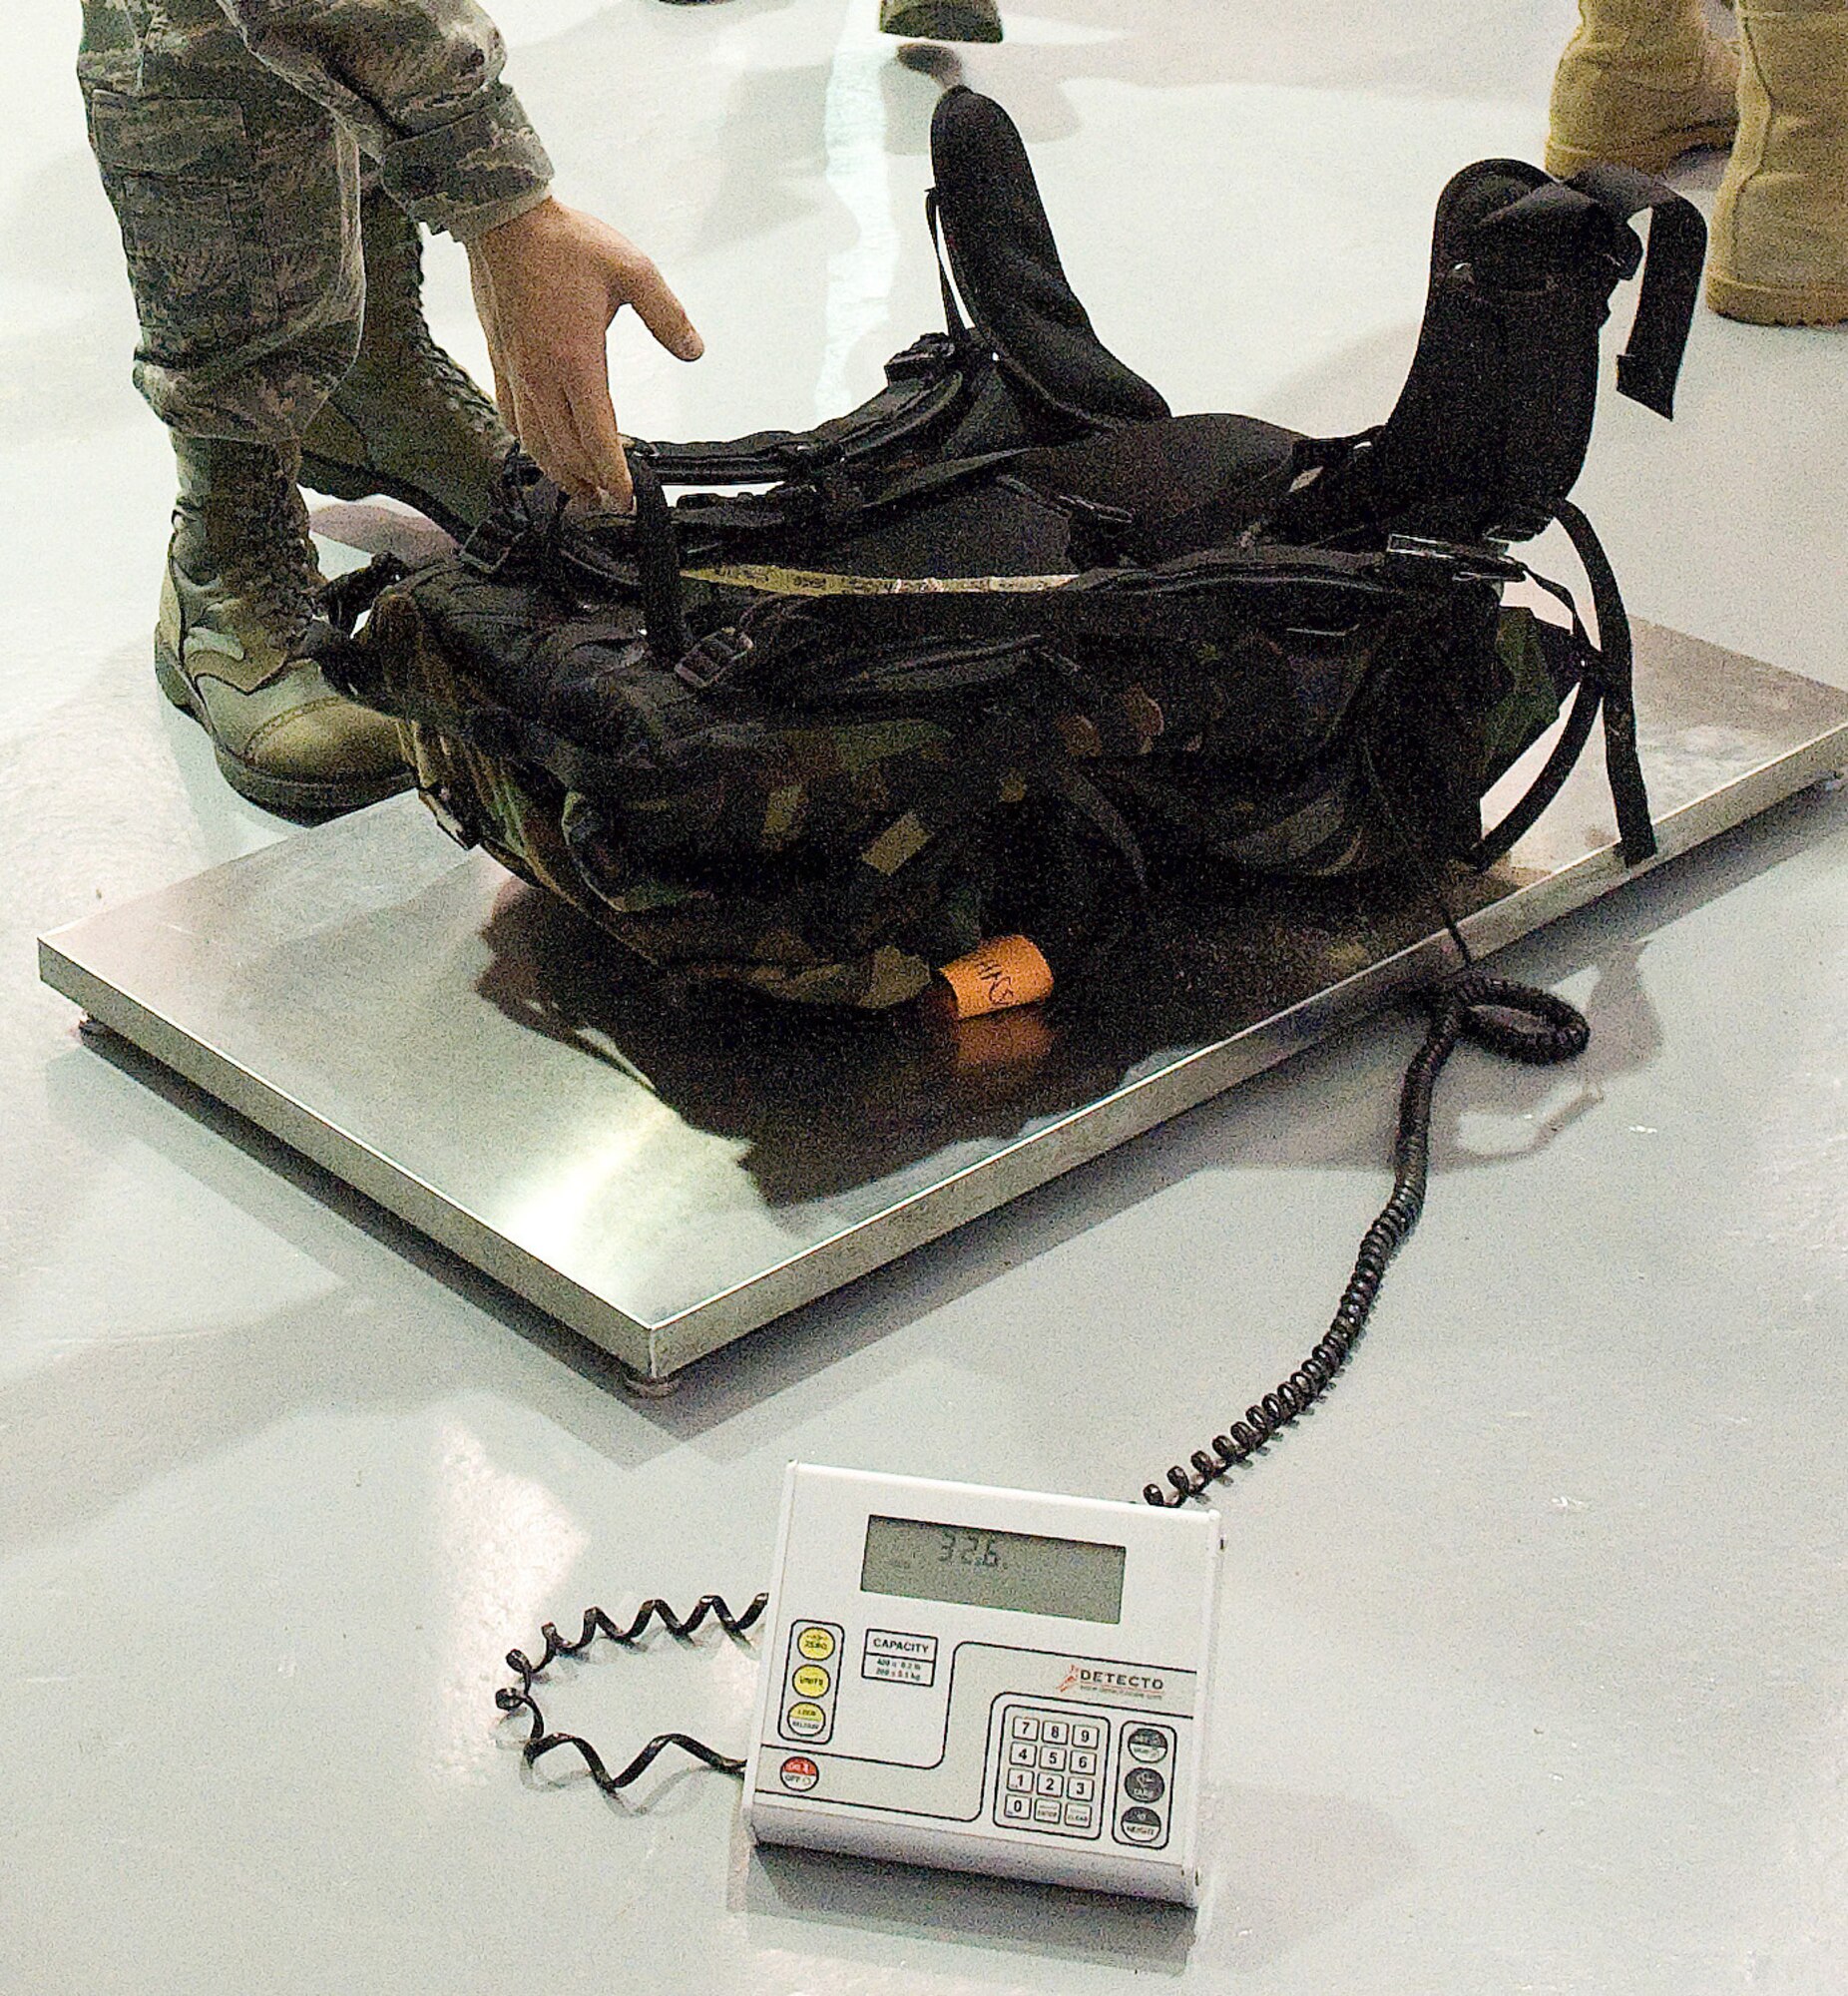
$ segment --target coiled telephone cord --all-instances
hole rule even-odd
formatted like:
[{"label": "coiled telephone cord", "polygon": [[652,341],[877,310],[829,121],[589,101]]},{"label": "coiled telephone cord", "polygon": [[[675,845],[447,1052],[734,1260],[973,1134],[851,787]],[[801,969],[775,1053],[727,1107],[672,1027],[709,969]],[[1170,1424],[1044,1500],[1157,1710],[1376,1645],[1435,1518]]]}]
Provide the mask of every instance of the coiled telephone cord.
[{"label": "coiled telephone cord", "polygon": [[[1544,989],[1484,974],[1469,963],[1467,946],[1445,910],[1446,925],[1469,966],[1465,972],[1430,995],[1432,1023],[1403,1080],[1393,1154],[1394,1183],[1391,1196],[1364,1236],[1348,1282],[1328,1331],[1292,1373],[1189,1458],[1144,1488],[1144,1500],[1153,1507],[1177,1508],[1257,1452],[1317,1401],[1347,1361],[1368,1323],[1390,1262],[1419,1223],[1427,1196],[1434,1090],[1445,1065],[1464,1038],[1522,1064],[1547,1067],[1578,1057],[1590,1042],[1590,1024],[1575,1005]],[[595,1607],[586,1611],[579,1637],[566,1640],[552,1623],[543,1624],[544,1651],[537,1663],[516,1649],[505,1658],[518,1680],[495,1693],[502,1714],[529,1713],[530,1730],[521,1751],[529,1767],[559,1746],[575,1747],[601,1791],[614,1795],[633,1784],[669,1746],[678,1747],[713,1770],[740,1775],[746,1763],[681,1732],[657,1735],[614,1774],[590,1743],[573,1734],[549,1732],[533,1688],[552,1662],[583,1653],[600,1635],[626,1647],[638,1644],[658,1619],[676,1639],[689,1639],[712,1617],[729,1637],[742,1638],[764,1614],[769,1596],[761,1592],[736,1616],[718,1595],[705,1595],[684,1619],[658,1598],[646,1601],[626,1628]]]},{"label": "coiled telephone cord", "polygon": [[1437,1079],[1461,1040],[1467,1038],[1509,1059],[1539,1067],[1576,1058],[1590,1042],[1590,1024],[1572,1003],[1544,989],[1486,975],[1473,967],[1432,994],[1433,1023],[1404,1077],[1393,1154],[1394,1182],[1391,1196],[1364,1236],[1352,1271],[1329,1330],[1292,1373],[1190,1457],[1144,1487],[1144,1501],[1153,1506],[1174,1508],[1203,1493],[1213,1481],[1254,1454],[1317,1401],[1346,1362],[1368,1323],[1389,1263],[1418,1224],[1427,1194],[1433,1101]]},{"label": "coiled telephone cord", "polygon": [[626,1628],[618,1625],[598,1606],[586,1610],[579,1637],[565,1640],[552,1623],[543,1624],[544,1652],[536,1664],[518,1649],[508,1652],[506,1660],[519,1682],[496,1691],[496,1706],[505,1715],[525,1710],[531,1717],[529,1736],[521,1750],[527,1766],[562,1746],[578,1750],[595,1782],[606,1794],[617,1794],[638,1779],[667,1747],[677,1746],[714,1770],[741,1775],[745,1759],[726,1755],[684,1733],[674,1732],[656,1736],[617,1773],[612,1774],[591,1743],[571,1734],[549,1732],[533,1690],[534,1682],[561,1656],[576,1656],[586,1651],[599,1635],[626,1647],[636,1645],[658,1618],[676,1639],[690,1639],[711,1616],[729,1637],[743,1637],[763,1615],[768,1603],[767,1592],[759,1592],[742,1612],[734,1616],[721,1596],[704,1595],[683,1620],[660,1598],[646,1601]]}]

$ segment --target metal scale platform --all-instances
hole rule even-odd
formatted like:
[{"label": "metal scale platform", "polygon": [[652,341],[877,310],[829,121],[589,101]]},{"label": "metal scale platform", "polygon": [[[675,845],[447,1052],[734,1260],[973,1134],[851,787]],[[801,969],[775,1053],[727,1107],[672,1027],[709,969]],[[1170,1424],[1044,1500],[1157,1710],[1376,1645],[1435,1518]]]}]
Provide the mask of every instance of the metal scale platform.
[{"label": "metal scale platform", "polygon": [[[1426,901],[1341,893],[1245,903],[1215,924],[1219,955],[1236,966],[1236,995],[1204,1036],[1148,1019],[1050,1023],[1033,1011],[934,1028],[914,1015],[840,1018],[705,1001],[670,1008],[580,917],[442,837],[416,797],[400,797],[75,924],[40,940],[41,976],[86,1013],[615,1356],[644,1386],[1210,1097],[1432,977],[1449,958]],[[1665,862],[1848,764],[1848,695],[1657,627],[1635,627],[1641,748]],[[1498,869],[1457,892],[1464,933],[1483,955],[1623,884],[1601,755],[1594,749],[1541,823]]]}]

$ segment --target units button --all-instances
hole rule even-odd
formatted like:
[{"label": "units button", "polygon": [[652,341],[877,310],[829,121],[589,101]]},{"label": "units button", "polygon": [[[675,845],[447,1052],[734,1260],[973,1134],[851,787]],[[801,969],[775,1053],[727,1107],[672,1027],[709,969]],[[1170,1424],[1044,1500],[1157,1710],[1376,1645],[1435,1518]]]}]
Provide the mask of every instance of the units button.
[{"label": "units button", "polygon": [[1169,1751],[1170,1738],[1164,1729],[1149,1726],[1137,1726],[1127,1733],[1125,1743],[1131,1754],[1139,1761],[1155,1762],[1164,1758]]},{"label": "units button", "polygon": [[804,1665],[795,1670],[790,1680],[792,1689],[804,1699],[818,1699],[824,1697],[831,1687],[832,1681],[829,1673],[817,1665]]},{"label": "units button", "polygon": [[1123,1780],[1124,1791],[1136,1802],[1153,1803],[1159,1801],[1165,1791],[1166,1782],[1160,1772],[1150,1766],[1139,1766],[1128,1771]]},{"label": "units button", "polygon": [[827,1727],[827,1715],[821,1707],[809,1702],[799,1702],[789,1707],[784,1717],[782,1730],[791,1737],[807,1739],[820,1735]]},{"label": "units button", "polygon": [[1120,1840],[1136,1843],[1149,1843],[1157,1840],[1163,1832],[1162,1819],[1155,1809],[1141,1806],[1133,1806],[1124,1810],[1118,1821],[1117,1834]]},{"label": "units button", "polygon": [[796,1649],[801,1656],[811,1662],[825,1662],[833,1656],[836,1648],[836,1639],[828,1628],[812,1626],[801,1631],[796,1640]]}]

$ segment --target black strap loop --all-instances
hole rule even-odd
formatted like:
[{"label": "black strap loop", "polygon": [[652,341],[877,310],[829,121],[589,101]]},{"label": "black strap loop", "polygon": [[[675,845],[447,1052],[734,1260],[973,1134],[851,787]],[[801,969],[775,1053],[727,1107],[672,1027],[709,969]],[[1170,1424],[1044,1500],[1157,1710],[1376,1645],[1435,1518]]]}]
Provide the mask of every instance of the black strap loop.
[{"label": "black strap loop", "polygon": [[1666,418],[1672,418],[1674,390],[1697,298],[1706,241],[1705,221],[1693,205],[1662,182],[1630,168],[1600,163],[1584,170],[1570,181],[1620,224],[1647,210],[1652,213],[1640,294],[1626,348],[1617,360],[1617,391]]},{"label": "black strap loop", "polygon": [[1653,857],[1657,850],[1647,793],[1639,759],[1633,694],[1633,657],[1630,625],[1612,566],[1590,522],[1576,505],[1562,500],[1556,514],[1578,554],[1590,583],[1598,626],[1597,667],[1602,684],[1608,777],[1616,810],[1621,851],[1625,865],[1636,866]]}]

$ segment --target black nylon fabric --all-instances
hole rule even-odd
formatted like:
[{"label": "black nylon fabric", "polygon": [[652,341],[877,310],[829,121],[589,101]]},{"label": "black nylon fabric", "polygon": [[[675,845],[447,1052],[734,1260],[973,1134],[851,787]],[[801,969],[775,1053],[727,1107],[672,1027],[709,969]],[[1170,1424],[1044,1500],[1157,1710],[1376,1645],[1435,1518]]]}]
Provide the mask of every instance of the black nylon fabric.
[{"label": "black nylon fabric", "polygon": [[1156,390],[1105,348],[1065,274],[1020,134],[1001,107],[965,87],[945,92],[932,119],[931,150],[942,229],[955,281],[976,328],[993,346],[1003,366],[1051,416],[1078,415],[1097,422],[1139,422],[1164,417],[1169,407]]}]

